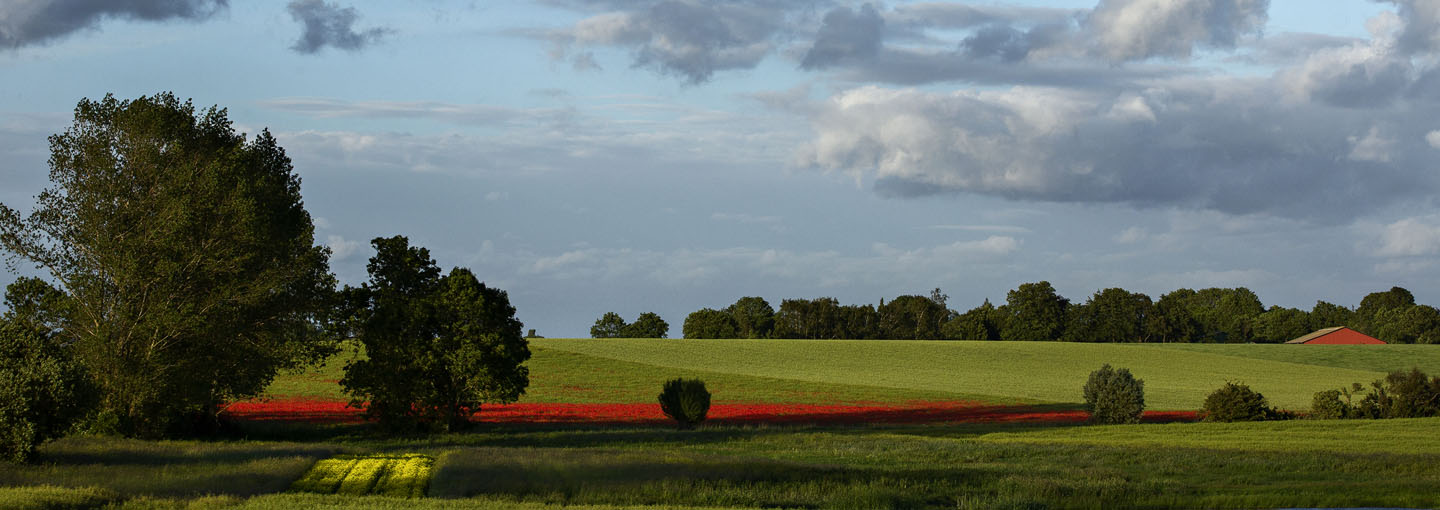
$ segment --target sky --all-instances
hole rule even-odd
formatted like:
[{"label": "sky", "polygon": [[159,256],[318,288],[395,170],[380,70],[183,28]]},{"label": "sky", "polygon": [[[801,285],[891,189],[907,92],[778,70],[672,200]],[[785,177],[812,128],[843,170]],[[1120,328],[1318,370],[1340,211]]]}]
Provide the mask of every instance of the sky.
[{"label": "sky", "polygon": [[[1440,300],[1440,0],[1092,0],[935,2],[810,0],[620,0],[372,1],[348,0],[13,0],[0,3],[0,202],[27,213],[47,181],[48,136],[66,130],[77,102],[111,93],[123,99],[163,92],[226,109],[239,132],[271,131],[292,159],[320,242],[333,249],[331,267],[344,284],[363,283],[372,238],[399,234],[428,249],[441,267],[469,267],[487,284],[507,290],[520,320],[546,337],[583,337],[604,312],[661,314],[677,338],[689,311],[724,307],[745,295],[781,299],[827,297],[858,305],[941,288],[961,312],[1027,282],[1048,281],[1074,302],[1111,286],[1158,296],[1178,288],[1249,287],[1267,304],[1309,309],[1318,299],[1354,307],[1365,294],[1402,285],[1426,304]],[[23,263],[0,274],[0,285],[37,272]]]}]

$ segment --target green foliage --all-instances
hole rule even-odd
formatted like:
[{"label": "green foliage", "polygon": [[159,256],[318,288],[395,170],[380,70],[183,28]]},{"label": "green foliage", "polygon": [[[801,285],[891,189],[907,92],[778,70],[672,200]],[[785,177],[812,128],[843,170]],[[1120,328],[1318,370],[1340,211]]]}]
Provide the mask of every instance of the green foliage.
[{"label": "green foliage", "polygon": [[1317,329],[1312,327],[1313,321],[1308,312],[1297,309],[1272,306],[1269,310],[1255,317],[1253,321],[1254,341],[1258,343],[1283,343],[1307,334]]},{"label": "green foliage", "polygon": [[1410,305],[1383,309],[1376,313],[1370,322],[1375,337],[1390,344],[1440,344],[1440,310],[1427,305]]},{"label": "green foliage", "polygon": [[919,340],[943,338],[941,327],[948,320],[949,310],[931,298],[915,295],[898,297],[880,306],[876,311],[878,315],[880,339],[902,339]]},{"label": "green foliage", "polygon": [[774,326],[775,320],[775,312],[769,303],[761,297],[742,297],[733,304],[727,307],[725,311],[733,316],[737,326],[739,338],[768,338]]},{"label": "green foliage", "polygon": [[1145,326],[1153,309],[1151,299],[1143,293],[1132,293],[1119,288],[1109,288],[1095,293],[1084,305],[1071,305],[1067,311],[1067,322],[1062,340],[1085,342],[1145,342],[1149,336]]},{"label": "green foliage", "polygon": [[775,326],[773,335],[777,338],[802,339],[822,339],[841,338],[835,335],[839,330],[840,307],[837,299],[826,297],[814,299],[784,299],[775,317]]},{"label": "green foliage", "polygon": [[1151,338],[1155,341],[1164,343],[1179,342],[1200,342],[1203,338],[1200,325],[1191,313],[1189,303],[1196,294],[1194,290],[1181,288],[1164,295],[1154,304],[1154,308],[1147,322],[1147,329]]},{"label": "green foliage", "polygon": [[592,338],[621,338],[625,337],[626,331],[629,326],[626,322],[619,314],[612,312],[607,312],[601,318],[597,319],[590,332]]},{"label": "green foliage", "polygon": [[1202,417],[1203,421],[1220,422],[1263,421],[1289,418],[1288,414],[1270,407],[1265,397],[1261,394],[1252,390],[1248,385],[1232,382],[1227,383],[1206,397],[1202,407]]},{"label": "green foliage", "polygon": [[1355,417],[1355,410],[1349,399],[1351,393],[1346,390],[1325,390],[1315,394],[1312,403],[1310,417],[1318,419],[1342,419]]},{"label": "green foliage", "polygon": [[1362,329],[1356,321],[1356,315],[1355,311],[1343,306],[1323,301],[1316,301],[1310,312],[1310,331],[1332,327],[1343,326],[1358,330]]},{"label": "green foliage", "polygon": [[1034,341],[1057,340],[1061,338],[1067,317],[1066,310],[1070,305],[1069,300],[1057,294],[1055,290],[1047,280],[1036,283],[1026,283],[1007,293],[1007,303],[1003,308],[1004,321],[1001,325],[1001,339],[1009,341]]},{"label": "green foliage", "polygon": [[997,309],[986,299],[983,304],[962,314],[952,317],[942,325],[942,334],[944,338],[955,340],[999,340],[999,319]]},{"label": "green foliage", "polygon": [[734,338],[738,336],[738,326],[732,314],[708,308],[704,308],[688,315],[682,327],[683,337],[689,339],[709,339]]},{"label": "green foliage", "polygon": [[[21,317],[13,310],[0,320],[0,461],[27,462],[32,460],[36,447],[45,442],[62,436],[88,409],[91,393],[81,368],[72,360],[69,352],[59,343],[60,339],[50,331]],[[11,284],[11,290],[17,290],[17,285]]]},{"label": "green foliage", "polygon": [[641,314],[633,324],[630,324],[622,329],[624,337],[633,338],[665,338],[668,332],[669,325],[657,314],[650,312],[646,312]]},{"label": "green foliage", "polygon": [[468,425],[468,418],[486,402],[504,403],[517,401],[528,384],[528,370],[522,365],[530,356],[527,342],[521,335],[522,327],[505,291],[484,286],[468,269],[456,268],[443,277],[425,248],[411,247],[403,235],[372,240],[376,253],[367,266],[371,280],[358,288],[346,287],[347,326],[363,345],[368,358],[350,362],[340,383],[352,398],[351,406],[362,407],[386,429],[393,431],[451,431]]},{"label": "green foliage", "polygon": [[193,105],[167,93],[122,102],[109,95],[100,101],[82,100],[75,109],[73,126],[50,138],[50,187],[36,196],[36,210],[26,217],[0,204],[0,245],[11,254],[11,263],[22,259],[46,271],[68,297],[65,310],[47,312],[61,322],[60,335],[99,386],[99,413],[112,417],[121,433],[151,437],[215,427],[215,415],[224,403],[257,395],[279,371],[320,357],[330,347],[314,324],[327,309],[335,281],[328,271],[328,250],[314,245],[312,221],[300,197],[300,181],[283,150],[266,130],[250,140],[234,131],[225,111],[214,107],[198,113]]},{"label": "green foliage", "polygon": [[1085,408],[1091,415],[1091,423],[1107,424],[1139,423],[1145,407],[1144,394],[1144,381],[1135,379],[1128,369],[1113,369],[1108,363],[1091,373],[1083,389]]},{"label": "green foliage", "polygon": [[677,426],[682,430],[692,429],[706,419],[711,401],[711,394],[706,388],[704,382],[698,379],[690,379],[676,378],[666,382],[658,398],[663,413],[668,417],[677,422]]},{"label": "green foliage", "polygon": [[1191,315],[1199,325],[1201,337],[1206,341],[1221,343],[1246,343],[1253,339],[1253,320],[1266,310],[1257,296],[1247,288],[1240,287],[1231,289],[1221,288],[1209,288],[1200,290],[1190,297],[1186,305]]},{"label": "green foliage", "polygon": [[1383,311],[1400,308],[1407,308],[1416,304],[1412,293],[1401,287],[1393,287],[1387,291],[1370,293],[1363,298],[1354,313],[1357,329],[1361,332],[1378,338],[1377,317]]},{"label": "green foliage", "polygon": [[1390,373],[1383,379],[1373,382],[1369,391],[1356,406],[1355,415],[1367,418],[1404,418],[1431,417],[1440,415],[1440,377],[1430,378],[1417,368],[1406,371],[1395,371]]}]

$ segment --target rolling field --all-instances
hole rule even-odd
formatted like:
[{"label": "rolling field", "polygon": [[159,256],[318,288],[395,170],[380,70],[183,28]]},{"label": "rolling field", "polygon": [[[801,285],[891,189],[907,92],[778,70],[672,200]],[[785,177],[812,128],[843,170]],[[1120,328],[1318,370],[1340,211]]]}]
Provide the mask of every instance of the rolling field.
[{"label": "rolling field", "polygon": [[[348,352],[313,370],[282,376],[270,389],[281,413],[299,413],[303,419],[290,422],[241,421],[241,438],[219,441],[146,441],[89,437],[68,437],[42,446],[36,466],[0,465],[0,508],[235,509],[342,508],[391,509],[837,508],[1386,507],[1432,508],[1440,505],[1440,418],[1399,420],[1297,421],[1225,424],[1191,422],[1113,426],[1086,426],[1076,406],[1085,377],[1102,363],[1128,368],[1145,381],[1149,409],[1191,410],[1226,379],[1245,381],[1282,406],[1304,411],[1313,392],[1380,378],[1386,370],[1413,367],[1440,374],[1440,351],[1426,346],[1148,345],[966,342],[533,339],[530,387],[518,405],[485,407],[473,432],[400,439],[374,435],[364,422],[306,422],[313,403],[343,409],[337,383]],[[715,421],[689,432],[676,431],[659,418],[655,398],[664,379],[702,377],[715,395]],[[652,413],[643,419],[608,421],[586,413],[605,413]],[[894,414],[923,420],[888,420]]]},{"label": "rolling field", "polygon": [[[1426,346],[1369,346],[1094,344],[1042,342],[688,340],[645,340],[541,339],[531,343],[538,360],[561,353],[613,360],[617,371],[631,371],[636,363],[664,371],[788,380],[789,385],[827,384],[866,387],[827,395],[836,400],[867,400],[866,394],[897,399],[940,399],[1011,403],[1078,403],[1087,375],[1105,363],[1127,368],[1145,382],[1147,409],[1179,410],[1198,409],[1207,394],[1231,380],[1245,383],[1268,397],[1274,406],[1306,411],[1315,392],[1379,379],[1388,370],[1417,366],[1430,373],[1440,373],[1440,350]],[[622,380],[652,380],[635,394],[616,390],[613,398],[649,399],[662,378],[637,371]],[[739,388],[733,394],[714,390],[717,399],[749,400],[750,394]],[[535,397],[549,398],[543,388]]]}]

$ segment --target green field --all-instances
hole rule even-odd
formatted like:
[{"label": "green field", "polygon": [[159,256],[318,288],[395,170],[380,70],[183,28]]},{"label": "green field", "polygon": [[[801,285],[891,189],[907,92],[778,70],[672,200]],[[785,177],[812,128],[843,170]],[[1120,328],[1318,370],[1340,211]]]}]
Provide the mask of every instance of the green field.
[{"label": "green field", "polygon": [[[313,508],[422,509],[517,508],[834,508],[1387,507],[1440,507],[1440,418],[1403,420],[1297,421],[1235,424],[1189,423],[1112,426],[1013,423],[868,426],[706,426],[687,432],[651,427],[538,427],[486,425],[468,433],[414,438],[380,438],[364,425],[248,425],[241,437],[218,441],[145,441],[88,437],[70,437],[43,446],[36,466],[0,465],[0,508]],[[996,403],[1075,403],[1087,373],[1103,363],[1126,367],[1145,380],[1150,409],[1195,409],[1204,395],[1228,379],[1247,382],[1282,406],[1304,410],[1313,391],[1377,379],[1387,370],[1414,367],[1440,374],[1440,351],[1423,346],[1147,345],[963,342],[540,339],[532,342],[530,402],[653,402],[662,381],[679,376],[704,378],[719,402],[903,402],[913,400],[977,400]],[[324,366],[281,378],[270,390],[276,396],[340,398],[337,384],[347,352]]]},{"label": "green field", "polygon": [[[1314,392],[1378,380],[1389,371],[1415,367],[1440,375],[1440,349],[1423,345],[1346,346],[1183,344],[1092,344],[1041,342],[745,340],[613,339],[535,339],[531,341],[531,385],[522,402],[652,402],[662,382],[673,377],[698,377],[705,380],[718,402],[811,403],[879,402],[888,403],[920,400],[972,400],[993,403],[1080,403],[1080,389],[1089,373],[1105,363],[1127,368],[1146,383],[1147,408],[1158,410],[1197,410],[1206,395],[1228,381],[1244,382],[1268,397],[1273,405],[1293,410],[1307,410]],[[343,399],[337,384],[344,360],[355,355],[347,352],[319,370],[285,376],[272,387],[273,395]]]}]

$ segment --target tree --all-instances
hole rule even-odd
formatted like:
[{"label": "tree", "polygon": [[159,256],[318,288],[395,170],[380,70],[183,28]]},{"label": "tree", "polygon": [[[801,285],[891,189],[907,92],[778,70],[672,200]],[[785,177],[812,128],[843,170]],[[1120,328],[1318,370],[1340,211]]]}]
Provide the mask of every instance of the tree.
[{"label": "tree", "polygon": [[1388,291],[1371,293],[1365,296],[1355,311],[1355,321],[1359,331],[1378,338],[1379,334],[1377,316],[1382,312],[1387,310],[1407,308],[1416,304],[1413,295],[1406,289],[1399,287],[1393,287]]},{"label": "tree", "polygon": [[1160,342],[1197,342],[1201,340],[1201,327],[1190,311],[1190,302],[1196,294],[1195,290],[1181,288],[1163,295],[1155,304],[1146,326],[1149,337]]},{"label": "tree", "polygon": [[55,295],[56,291],[40,280],[23,278],[8,286],[5,299],[10,311],[0,318],[0,460],[25,463],[32,459],[35,448],[44,442],[62,436],[88,409],[93,397],[82,368],[74,362],[67,346],[62,345],[57,332],[45,324],[44,315],[36,315],[34,298],[63,298]]},{"label": "tree", "polygon": [[835,325],[839,323],[840,309],[837,299],[826,297],[809,300],[805,299],[787,299],[782,301],[781,306],[775,317],[775,326],[773,334],[776,338],[809,339],[827,339],[840,338],[842,333]]},{"label": "tree", "polygon": [[1346,307],[1318,300],[1310,312],[1310,319],[1309,330],[1314,331],[1320,329],[1332,327],[1345,326],[1358,330],[1359,326],[1355,323],[1356,315],[1354,311]]},{"label": "tree", "polygon": [[531,355],[506,292],[485,286],[468,269],[456,268],[443,276],[425,248],[411,247],[404,236],[373,239],[376,255],[368,261],[369,281],[358,288],[349,287],[345,290],[348,324],[356,339],[364,346],[366,357],[347,364],[341,385],[351,397],[351,406],[362,408],[384,428],[393,431],[450,431],[466,426],[470,416],[479,411],[483,403],[515,402],[528,387],[528,369],[522,365]]},{"label": "tree", "polygon": [[665,338],[668,332],[669,325],[657,314],[650,312],[645,312],[640,315],[635,322],[623,328],[624,336],[628,338]]},{"label": "tree", "polygon": [[738,337],[738,327],[733,316],[728,313],[708,308],[704,308],[688,315],[682,327],[684,339],[729,339]]},{"label": "tree", "polygon": [[1413,305],[1409,306],[1383,309],[1370,320],[1371,328],[1375,333],[1376,338],[1391,344],[1431,344],[1440,343],[1440,310],[1427,305]]},{"label": "tree", "polygon": [[942,327],[942,333],[944,338],[956,340],[999,340],[999,327],[996,319],[998,311],[987,298],[981,305],[962,314],[956,316],[947,321]]},{"label": "tree", "polygon": [[738,328],[738,337],[743,338],[768,338],[774,326],[774,310],[768,302],[760,297],[742,297],[724,311],[733,315]]},{"label": "tree", "polygon": [[1150,298],[1142,293],[1132,293],[1119,288],[1109,288],[1096,293],[1083,305],[1071,305],[1068,315],[1069,320],[1065,327],[1064,339],[1068,341],[1095,342],[1143,342],[1148,338],[1146,326],[1153,308]]},{"label": "tree", "polygon": [[872,339],[885,338],[881,328],[879,314],[873,305],[846,305],[838,307],[834,314],[833,323],[823,338],[842,339]]},{"label": "tree", "polygon": [[595,322],[591,329],[591,334],[592,338],[620,338],[624,337],[629,326],[626,322],[619,314],[612,312],[607,312]]},{"label": "tree", "polygon": [[285,153],[266,130],[252,139],[235,132],[224,110],[213,107],[198,114],[192,104],[166,93],[122,102],[109,95],[100,101],[82,100],[75,109],[72,127],[50,138],[50,187],[36,196],[36,209],[26,217],[0,204],[0,240],[12,268],[22,259],[44,270],[68,298],[59,334],[97,384],[102,397],[97,406],[102,420],[126,435],[153,437],[214,427],[225,403],[258,395],[280,370],[327,355],[329,343],[317,325],[328,308],[335,281],[328,271],[328,249],[314,245],[312,220],[301,202],[300,181]]},{"label": "tree", "polygon": [[1203,289],[1190,296],[1186,304],[1191,316],[1195,319],[1200,328],[1201,337],[1204,341],[1215,342],[1243,343],[1251,341],[1253,336],[1253,319],[1265,311],[1263,305],[1256,295],[1247,288],[1240,287],[1231,289],[1215,288]]},{"label": "tree", "polygon": [[1026,283],[1007,293],[1007,317],[1001,332],[1002,339],[1010,341],[1021,340],[1058,340],[1063,332],[1069,300],[1057,294],[1055,290],[1047,280],[1036,283]]},{"label": "tree", "polygon": [[888,339],[935,339],[942,338],[940,330],[942,325],[948,317],[949,311],[941,304],[930,298],[914,295],[896,297],[878,308],[880,337]]},{"label": "tree", "polygon": [[1264,343],[1282,343],[1309,333],[1317,329],[1311,327],[1312,320],[1309,313],[1298,309],[1273,306],[1268,310],[1253,319],[1254,341]]}]

